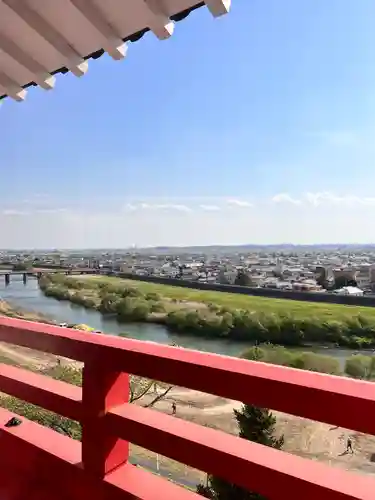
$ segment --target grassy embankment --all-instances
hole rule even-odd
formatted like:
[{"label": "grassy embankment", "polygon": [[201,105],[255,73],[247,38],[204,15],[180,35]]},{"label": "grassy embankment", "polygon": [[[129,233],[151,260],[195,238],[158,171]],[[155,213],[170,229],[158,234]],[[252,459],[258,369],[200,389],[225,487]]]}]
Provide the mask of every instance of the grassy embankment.
[{"label": "grassy embankment", "polygon": [[12,306],[7,302],[3,300],[0,300],[0,315],[21,319],[49,324],[53,324],[54,323],[52,319],[40,313],[36,312],[27,311],[17,307]]},{"label": "grassy embankment", "polygon": [[203,291],[138,281],[124,280],[117,278],[92,276],[84,277],[67,277],[63,275],[49,275],[40,280],[40,285],[45,294],[61,300],[67,300],[85,307],[96,309],[104,314],[115,314],[120,321],[146,321],[162,323],[179,333],[186,333],[203,337],[245,341],[261,343],[266,342],[289,346],[302,346],[308,344],[326,343],[353,348],[375,348],[375,309],[363,307],[304,302],[248,296],[221,292]]}]

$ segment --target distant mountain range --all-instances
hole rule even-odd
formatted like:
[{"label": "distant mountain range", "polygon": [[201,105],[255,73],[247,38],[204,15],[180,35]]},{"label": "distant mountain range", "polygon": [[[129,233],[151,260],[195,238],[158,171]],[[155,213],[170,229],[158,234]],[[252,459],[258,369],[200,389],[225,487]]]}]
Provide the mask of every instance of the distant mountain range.
[{"label": "distant mountain range", "polygon": [[131,249],[137,253],[146,253],[167,254],[182,253],[205,254],[242,253],[260,251],[274,252],[281,251],[311,251],[315,252],[320,251],[337,251],[350,250],[355,251],[375,249],[375,244],[356,244],[338,243],[326,244],[300,245],[289,243],[281,244],[269,244],[265,245],[255,244],[231,245],[190,246],[182,247],[165,246]]},{"label": "distant mountain range", "polygon": [[199,254],[216,253],[236,253],[260,251],[307,251],[321,251],[358,250],[356,251],[375,249],[375,243],[367,244],[356,243],[352,244],[345,243],[303,244],[284,243],[280,244],[253,244],[231,245],[183,246],[163,246],[139,248],[134,246],[126,248],[120,248],[116,249],[112,248],[64,249],[4,249],[0,251],[7,254],[42,254],[61,253],[68,254],[72,253],[85,255],[92,254],[103,254],[140,253],[170,254],[193,253]]}]

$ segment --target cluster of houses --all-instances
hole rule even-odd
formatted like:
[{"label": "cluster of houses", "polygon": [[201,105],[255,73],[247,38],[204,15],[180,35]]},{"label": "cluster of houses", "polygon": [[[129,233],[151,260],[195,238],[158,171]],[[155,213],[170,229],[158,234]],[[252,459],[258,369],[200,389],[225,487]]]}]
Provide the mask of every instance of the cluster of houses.
[{"label": "cluster of houses", "polygon": [[117,272],[142,276],[151,276],[211,283],[228,284],[238,284],[255,287],[272,288],[283,290],[323,293],[329,291],[340,294],[361,295],[375,291],[375,255],[370,252],[365,253],[315,252],[296,253],[290,252],[268,252],[264,251],[244,253],[236,252],[206,253],[192,253],[170,254],[159,252],[153,253],[118,250],[120,251],[97,251],[33,253],[8,253],[0,256],[0,261],[11,263],[27,262],[39,265],[78,268],[91,268],[107,272]]},{"label": "cluster of houses", "polygon": [[[169,260],[157,266],[149,262],[126,264],[121,265],[121,271],[130,274],[135,274],[141,276],[152,276],[222,284],[244,284],[248,286],[279,289],[284,290],[327,293],[327,290],[338,294],[353,295],[361,295],[369,293],[375,289],[375,264],[365,264],[361,266],[342,266],[324,265],[314,262],[304,264],[300,262],[283,263],[280,258],[273,261],[269,259],[263,260],[259,259],[245,259],[241,262],[234,263],[223,260],[198,260],[184,263],[181,259]],[[246,277],[246,282],[239,283],[239,275]]]}]

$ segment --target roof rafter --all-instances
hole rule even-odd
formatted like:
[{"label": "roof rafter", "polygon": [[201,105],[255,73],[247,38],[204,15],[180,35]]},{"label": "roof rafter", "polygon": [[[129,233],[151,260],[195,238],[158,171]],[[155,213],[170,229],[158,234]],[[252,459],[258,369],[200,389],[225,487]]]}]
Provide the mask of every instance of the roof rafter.
[{"label": "roof rafter", "polygon": [[3,3],[6,5],[41,37],[47,41],[55,50],[61,54],[68,69],[76,76],[82,76],[87,72],[88,64],[60,33],[37,12],[30,7],[25,0],[3,0]]},{"label": "roof rafter", "polygon": [[25,100],[28,87],[37,85],[46,90],[54,88],[56,74],[70,72],[79,77],[88,72],[88,59],[96,59],[106,52],[115,60],[122,60],[126,56],[128,43],[140,39],[147,31],[151,31],[158,39],[165,40],[173,34],[176,22],[182,20],[192,11],[205,5],[215,17],[228,13],[231,0],[131,0],[114,1],[88,0],[55,0],[46,4],[46,0],[0,0],[0,99],[8,96],[17,101]]}]

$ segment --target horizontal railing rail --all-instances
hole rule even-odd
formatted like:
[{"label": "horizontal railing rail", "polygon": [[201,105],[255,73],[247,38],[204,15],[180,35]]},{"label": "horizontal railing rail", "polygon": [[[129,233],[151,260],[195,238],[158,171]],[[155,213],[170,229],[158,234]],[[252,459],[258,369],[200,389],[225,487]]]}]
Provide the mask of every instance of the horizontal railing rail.
[{"label": "horizontal railing rail", "polygon": [[[92,334],[55,326],[7,318],[0,318],[0,341],[11,343],[83,362],[96,364],[112,371],[121,371],[255,405],[268,408],[375,435],[375,421],[372,417],[375,413],[375,385],[371,382],[361,381],[270,364],[211,354],[152,343],[106,335]],[[345,406],[346,412],[340,411]]]},{"label": "horizontal railing rail", "polygon": [[[86,475],[81,465],[81,444],[64,435],[58,433],[33,422],[23,419],[22,425],[9,429],[3,426],[14,414],[0,408],[1,447],[0,458],[0,488],[1,498],[37,500],[70,500],[77,498],[83,498],[93,500],[123,500],[128,498],[146,500],[154,499],[173,500],[197,500],[201,497],[170,482],[164,480],[128,463],[109,474],[101,481]],[[159,497],[158,492],[163,492]]]},{"label": "horizontal railing rail", "polygon": [[61,381],[55,380],[46,376],[35,373],[9,365],[0,364],[0,390],[7,394],[44,408],[60,415],[74,420],[81,421],[82,417],[82,392],[81,388]]},{"label": "horizontal railing rail", "polygon": [[[87,492],[96,481],[108,488],[112,484],[120,498],[170,498],[177,499],[198,497],[189,491],[172,488],[158,477],[158,491],[146,485],[156,484],[150,473],[135,471],[127,460],[130,442],[258,492],[270,499],[278,499],[287,491],[293,491],[293,498],[328,500],[368,500],[373,497],[375,482],[372,478],[351,473],[249,442],[234,436],[128,403],[128,377],[129,373],[308,418],[375,435],[375,385],[371,383],[183,349],[99,334],[85,333],[59,327],[0,317],[0,341],[16,344],[84,362],[82,389],[42,375],[6,365],[0,365],[0,391],[15,396],[82,423],[82,451],[78,442],[72,445],[74,460],[55,450],[54,455],[64,464],[79,470],[76,487],[83,495],[83,483]],[[22,449],[28,443],[43,463],[51,458],[44,442],[47,438],[53,447],[55,433],[33,423],[13,429],[1,429],[8,437],[9,445]],[[94,489],[95,498],[105,498],[108,489]],[[64,447],[68,449],[72,440],[64,436]],[[141,477],[144,485],[135,485]]]}]

